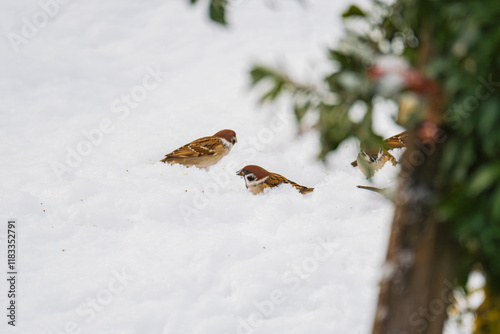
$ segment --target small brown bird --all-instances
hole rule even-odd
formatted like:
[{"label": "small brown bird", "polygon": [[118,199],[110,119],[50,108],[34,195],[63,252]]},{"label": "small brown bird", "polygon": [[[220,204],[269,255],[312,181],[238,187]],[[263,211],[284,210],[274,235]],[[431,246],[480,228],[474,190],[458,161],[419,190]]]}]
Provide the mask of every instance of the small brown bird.
[{"label": "small brown bird", "polygon": [[215,164],[228,154],[237,141],[236,134],[233,130],[226,129],[218,132],[212,136],[204,137],[193,141],[179,148],[168,154],[160,161],[171,164],[181,164],[188,167],[191,166],[195,166],[199,168],[206,168]]},{"label": "small brown bird", "polygon": [[384,140],[383,145],[377,152],[370,152],[367,148],[361,147],[356,161],[354,161],[350,164],[354,167],[358,166],[363,173],[368,178],[373,176],[375,172],[382,168],[387,161],[391,161],[394,166],[398,163],[395,157],[387,151],[394,149],[406,147],[406,142],[408,138],[408,133],[405,131]]},{"label": "small brown bird", "polygon": [[249,191],[254,194],[258,194],[262,192],[267,188],[270,188],[278,186],[282,184],[290,184],[298,190],[302,194],[306,194],[311,192],[315,189],[302,186],[278,174],[270,172],[259,166],[253,165],[247,165],[237,172],[237,175],[244,177],[246,186]]}]

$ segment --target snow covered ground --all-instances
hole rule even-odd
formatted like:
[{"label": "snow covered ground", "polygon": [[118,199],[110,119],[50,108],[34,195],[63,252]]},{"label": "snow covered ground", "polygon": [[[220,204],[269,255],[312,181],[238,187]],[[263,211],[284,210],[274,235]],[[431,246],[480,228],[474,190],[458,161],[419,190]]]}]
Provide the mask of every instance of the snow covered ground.
[{"label": "snow covered ground", "polygon": [[[284,67],[303,81],[313,82],[331,68],[323,54],[342,35],[340,13],[351,1],[310,0],[305,6],[293,1],[232,1],[229,29],[208,22],[204,6],[188,7],[188,0],[110,1],[3,1],[0,24],[0,73],[1,122],[0,259],[5,269],[7,219],[17,219],[18,253],[18,301],[16,329],[7,325],[4,306],[0,332],[48,333],[223,333],[369,333],[373,319],[380,271],[390,227],[392,205],[380,196],[354,187],[367,182],[361,173],[348,165],[357,155],[355,142],[348,142],[323,165],[315,159],[320,148],[315,132],[296,137],[296,127],[285,100],[275,106],[258,106],[258,90],[250,90],[248,70],[257,61]],[[208,171],[159,163],[165,154],[194,139],[214,133],[227,127],[236,131],[239,141],[231,153]],[[251,195],[235,172],[246,164],[257,164],[317,190],[303,197],[290,187],[282,187],[260,196]],[[377,114],[379,134],[389,136],[401,130],[393,125],[385,108]],[[376,177],[382,184],[395,174],[395,168],[389,166]],[[0,280],[1,303],[6,306],[7,281]]]}]

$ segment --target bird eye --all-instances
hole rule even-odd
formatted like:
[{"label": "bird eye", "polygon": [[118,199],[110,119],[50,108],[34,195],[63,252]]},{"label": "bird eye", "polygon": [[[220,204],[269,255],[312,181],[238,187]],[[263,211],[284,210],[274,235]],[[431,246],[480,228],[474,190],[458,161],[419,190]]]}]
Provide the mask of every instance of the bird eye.
[{"label": "bird eye", "polygon": [[233,146],[236,142],[236,140],[234,136],[231,141],[231,143]]},{"label": "bird eye", "polygon": [[255,180],[255,176],[251,175],[248,175],[247,178],[248,181],[254,181]]}]

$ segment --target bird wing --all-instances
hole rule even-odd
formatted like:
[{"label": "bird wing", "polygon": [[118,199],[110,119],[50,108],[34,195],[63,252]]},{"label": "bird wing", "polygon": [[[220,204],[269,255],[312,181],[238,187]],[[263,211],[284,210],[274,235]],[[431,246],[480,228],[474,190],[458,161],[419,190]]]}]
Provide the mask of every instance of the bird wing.
[{"label": "bird wing", "polygon": [[290,181],[284,177],[278,174],[272,173],[271,173],[265,182],[269,187],[275,187],[283,183],[290,183]]},{"label": "bird wing", "polygon": [[219,154],[224,151],[224,147],[222,143],[218,138],[210,137],[203,137],[181,147],[166,155],[166,157],[170,158],[174,157],[183,158],[195,157],[215,155]]},{"label": "bird wing", "polygon": [[406,147],[406,144],[408,139],[408,135],[407,130],[403,132],[395,135],[388,138],[384,140],[384,149],[389,150],[391,150],[397,148],[401,148]]},{"label": "bird wing", "polygon": [[281,175],[275,173],[271,173],[265,182],[269,187],[275,187],[283,183],[287,183],[290,184],[300,191],[300,192],[304,194],[313,191],[313,188],[309,188],[304,186],[302,186],[288,179]]}]

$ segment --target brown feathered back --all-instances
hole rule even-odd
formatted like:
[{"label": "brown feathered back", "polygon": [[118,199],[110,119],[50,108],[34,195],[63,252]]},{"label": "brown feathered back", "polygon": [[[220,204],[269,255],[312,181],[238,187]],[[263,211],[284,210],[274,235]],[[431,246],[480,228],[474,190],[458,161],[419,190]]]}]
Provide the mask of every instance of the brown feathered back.
[{"label": "brown feathered back", "polygon": [[407,130],[403,132],[395,135],[388,138],[384,140],[384,149],[389,150],[397,148],[401,148],[406,147],[406,143],[408,139],[408,135]]}]

